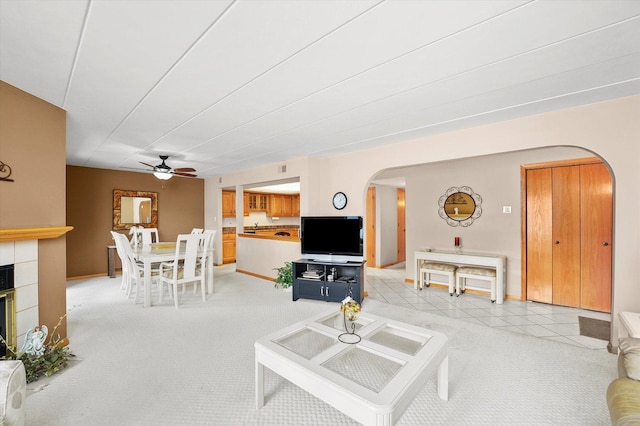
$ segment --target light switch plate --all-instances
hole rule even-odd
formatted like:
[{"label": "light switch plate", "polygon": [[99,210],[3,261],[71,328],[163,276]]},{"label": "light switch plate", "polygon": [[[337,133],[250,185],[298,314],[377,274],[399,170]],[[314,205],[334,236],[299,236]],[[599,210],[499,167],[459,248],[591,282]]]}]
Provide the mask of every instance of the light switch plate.
[{"label": "light switch plate", "polygon": [[503,213],[506,214],[510,214],[511,212],[511,206],[503,206]]}]

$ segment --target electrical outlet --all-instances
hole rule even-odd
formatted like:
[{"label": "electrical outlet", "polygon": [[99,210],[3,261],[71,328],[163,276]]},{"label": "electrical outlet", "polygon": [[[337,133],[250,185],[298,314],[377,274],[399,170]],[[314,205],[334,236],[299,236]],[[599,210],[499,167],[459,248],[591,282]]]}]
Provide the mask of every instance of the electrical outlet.
[{"label": "electrical outlet", "polygon": [[503,213],[506,214],[510,214],[511,212],[511,206],[503,206]]}]

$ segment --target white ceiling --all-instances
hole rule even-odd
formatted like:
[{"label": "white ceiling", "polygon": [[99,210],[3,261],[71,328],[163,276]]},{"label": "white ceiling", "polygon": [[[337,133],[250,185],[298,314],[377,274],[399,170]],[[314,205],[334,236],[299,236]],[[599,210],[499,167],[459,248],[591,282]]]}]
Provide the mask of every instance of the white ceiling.
[{"label": "white ceiling", "polygon": [[159,165],[158,154],[168,154],[170,167],[194,167],[201,178],[213,176],[304,156],[327,156],[478,125],[640,93],[640,0],[481,1],[421,0],[374,1],[272,0],[268,1],[136,0],[0,0],[0,79],[67,110],[67,164],[112,169],[141,168],[140,161]]}]

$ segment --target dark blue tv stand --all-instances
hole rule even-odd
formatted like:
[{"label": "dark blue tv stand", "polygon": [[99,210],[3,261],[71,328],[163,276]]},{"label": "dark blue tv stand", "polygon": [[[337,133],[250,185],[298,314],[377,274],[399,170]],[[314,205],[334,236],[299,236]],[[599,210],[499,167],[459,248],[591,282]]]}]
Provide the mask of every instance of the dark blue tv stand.
[{"label": "dark blue tv stand", "polygon": [[[303,298],[319,300],[324,300],[328,302],[341,302],[347,295],[350,285],[352,293],[351,297],[361,304],[364,296],[365,268],[365,261],[346,261],[342,262],[320,261],[308,259],[302,259],[293,262],[293,286],[292,297],[293,301]],[[327,280],[331,274],[332,268],[335,268],[335,276],[332,281]]]}]

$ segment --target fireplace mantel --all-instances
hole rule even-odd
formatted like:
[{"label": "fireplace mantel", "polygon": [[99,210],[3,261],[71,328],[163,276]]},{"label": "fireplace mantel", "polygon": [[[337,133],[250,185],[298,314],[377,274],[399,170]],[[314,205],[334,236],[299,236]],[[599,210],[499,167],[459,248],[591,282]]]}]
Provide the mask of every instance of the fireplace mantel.
[{"label": "fireplace mantel", "polygon": [[17,228],[6,228],[0,229],[0,242],[21,241],[28,240],[49,239],[58,238],[74,228],[71,226],[39,226],[41,227]]}]

